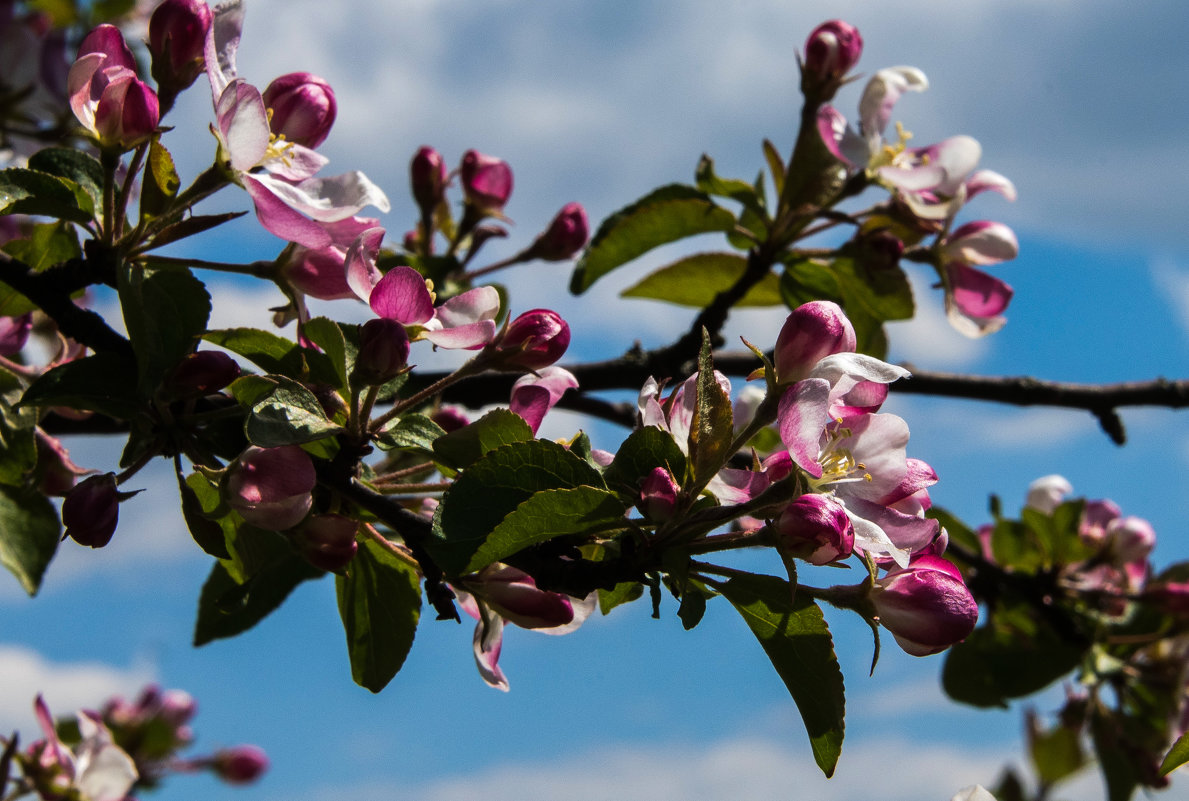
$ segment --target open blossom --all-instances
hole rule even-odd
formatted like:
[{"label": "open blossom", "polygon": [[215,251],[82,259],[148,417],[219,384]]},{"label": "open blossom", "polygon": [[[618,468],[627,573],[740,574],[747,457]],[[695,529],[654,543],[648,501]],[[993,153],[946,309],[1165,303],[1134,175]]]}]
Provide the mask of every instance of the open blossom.
[{"label": "open blossom", "polygon": [[992,333],[1002,327],[1006,321],[1002,315],[1014,293],[1008,284],[976,268],[1014,259],[1018,255],[1019,245],[1014,233],[1006,224],[990,221],[975,221],[964,224],[952,232],[939,247],[942,282],[946,293],[946,314],[952,325],[966,336],[977,337]]},{"label": "open blossom", "polygon": [[114,743],[110,732],[96,713],[80,711],[77,718],[81,741],[72,752],[58,737],[54,723],[44,698],[39,694],[35,699],[34,712],[45,738],[31,745],[23,762],[25,773],[42,798],[67,798],[73,790],[86,801],[123,801],[138,778],[136,767],[130,756]]},{"label": "open blossom", "polygon": [[367,301],[375,313],[383,318],[396,320],[408,328],[411,340],[425,339],[437,346],[449,349],[478,349],[492,342],[496,334],[495,318],[499,310],[499,295],[495,288],[488,286],[474,288],[449,299],[439,307],[434,307],[435,297],[423,276],[410,266],[396,266],[381,276],[375,263],[384,233],[383,228],[373,228],[361,234],[346,254],[344,267],[348,285],[360,299]]},{"label": "open blossom", "polygon": [[583,599],[539,589],[531,576],[516,568],[497,562],[486,567],[455,590],[462,608],[477,620],[473,644],[476,664],[484,681],[492,687],[507,691],[510,685],[498,664],[502,643],[505,622],[551,635],[567,634],[577,629],[589,616],[597,604],[597,593],[593,592]]},{"label": "open blossom", "polygon": [[509,408],[528,422],[530,427],[535,435],[548,411],[553,408],[568,389],[576,389],[579,385],[576,377],[566,369],[553,365],[522,376],[513,384]]},{"label": "open blossom", "polygon": [[215,107],[216,124],[212,129],[219,141],[221,155],[235,180],[251,195],[261,225],[275,235],[308,248],[323,248],[335,243],[325,224],[346,220],[370,204],[385,212],[391,207],[386,195],[361,172],[356,171],[326,178],[315,176],[328,160],[305,145],[280,138],[272,131],[265,101],[260,91],[237,75],[236,60],[243,20],[242,0],[233,0],[217,7],[206,44],[205,61]]}]

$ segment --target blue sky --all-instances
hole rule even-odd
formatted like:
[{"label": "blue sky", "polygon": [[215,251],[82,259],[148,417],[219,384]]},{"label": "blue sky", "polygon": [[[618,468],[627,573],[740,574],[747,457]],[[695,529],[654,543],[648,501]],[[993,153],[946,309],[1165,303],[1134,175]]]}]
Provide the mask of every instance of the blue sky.
[{"label": "blue sky", "polygon": [[[1189,13],[1180,3],[1047,2],[672,2],[339,2],[331,15],[315,0],[249,0],[240,71],[260,86],[284,71],[307,70],[324,75],[339,93],[339,122],[323,148],[334,171],[360,168],[390,193],[394,209],[383,221],[397,238],[415,218],[405,193],[407,160],[421,144],[434,145],[453,163],[469,147],[507,159],[515,171],[512,238],[491,245],[493,259],[525,245],[563,203],[579,200],[596,221],[661,183],[690,180],[701,152],[714,156],[721,174],[751,178],[760,168],[763,137],[789,148],[799,105],[794,52],[817,22],[837,16],[858,25],[867,43],[860,72],[911,63],[930,76],[930,91],[904,98],[895,112],[921,144],[965,132],[983,143],[983,164],[1015,180],[1019,201],[980,196],[961,219],[998,219],[1013,225],[1021,240],[1021,258],[991,269],[1018,290],[1005,329],[976,343],[947,328],[938,296],[918,274],[918,320],[892,328],[892,358],[935,369],[1092,382],[1181,377],[1189,350],[1189,245],[1182,221],[1189,197],[1187,92]],[[304,586],[273,616],[247,635],[194,650],[189,644],[197,592],[209,568],[179,521],[171,472],[145,472],[147,492],[125,504],[114,543],[99,553],[64,544],[38,599],[24,599],[14,581],[0,582],[0,725],[29,727],[32,695],[39,689],[63,712],[152,679],[197,695],[199,749],[245,741],[265,746],[275,765],[264,783],[242,791],[217,790],[204,778],[179,777],[157,798],[336,799],[571,798],[727,799],[772,797],[850,801],[946,799],[966,783],[993,783],[1002,762],[1019,754],[1020,713],[970,711],[945,702],[936,684],[942,659],[907,658],[890,641],[874,677],[866,676],[871,645],[863,624],[829,612],[847,682],[850,715],[839,773],[827,783],[813,765],[796,710],[756,643],[726,603],[714,603],[699,629],[683,632],[670,603],[656,622],[645,607],[622,609],[562,639],[512,630],[502,660],[513,687],[506,696],[482,685],[471,662],[469,626],[425,622],[405,669],[379,697],[352,685],[330,580]],[[912,427],[910,454],[931,462],[942,477],[933,499],[973,523],[983,520],[989,491],[1015,510],[1032,478],[1058,471],[1086,496],[1111,498],[1157,528],[1159,565],[1183,558],[1187,501],[1178,490],[1189,467],[1189,424],[1183,412],[1125,411],[1131,442],[1120,450],[1082,413],[901,396],[888,405]],[[659,253],[572,299],[565,266],[536,264],[507,273],[515,311],[549,305],[571,320],[577,357],[603,356],[636,340],[658,345],[689,324],[688,311],[614,297],[665,257]],[[185,177],[203,168],[212,151],[209,98],[198,85],[181,101],[169,142]],[[281,302],[276,289],[220,285],[214,325],[267,324],[267,307]],[[203,256],[268,258],[280,247],[248,218]],[[779,312],[732,317],[731,330],[759,342],[776,334]],[[106,470],[118,458],[108,443],[80,440],[72,445],[77,461]],[[571,434],[580,421],[559,415],[543,434]],[[1067,795],[1093,800],[1102,794],[1093,777]],[[852,114],[861,83],[839,95],[838,108]],[[594,442],[611,448],[618,431],[596,426]],[[248,208],[244,195],[225,194],[215,207]],[[330,313],[360,318],[361,310],[341,301]]]}]

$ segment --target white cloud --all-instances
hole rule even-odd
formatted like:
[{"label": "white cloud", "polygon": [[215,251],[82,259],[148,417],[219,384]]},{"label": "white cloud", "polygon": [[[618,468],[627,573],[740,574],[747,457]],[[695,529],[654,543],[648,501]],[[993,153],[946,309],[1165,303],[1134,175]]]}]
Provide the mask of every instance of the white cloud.
[{"label": "white cloud", "polygon": [[39,692],[43,694],[52,712],[57,715],[69,714],[80,708],[96,708],[106,699],[117,694],[130,696],[155,678],[155,671],[143,664],[120,668],[94,661],[63,663],[50,661],[36,651],[22,646],[0,645],[0,673],[4,678],[3,690],[0,694],[0,734],[7,735],[15,729],[22,732],[22,742],[29,743],[39,735],[32,709],[34,699]]},{"label": "white cloud", "polygon": [[1153,260],[1149,267],[1153,281],[1162,294],[1164,300],[1172,307],[1180,326],[1182,336],[1189,336],[1189,267],[1165,256]]},{"label": "white cloud", "polygon": [[[363,801],[440,800],[483,797],[487,801],[519,801],[526,798],[565,798],[571,801],[604,801],[611,798],[646,799],[665,801],[810,798],[819,801],[867,801],[876,796],[882,801],[946,801],[962,788],[976,782],[993,784],[1005,761],[1014,755],[992,748],[929,744],[899,738],[869,739],[845,749],[835,777],[825,780],[802,743],[787,744],[760,738],[747,737],[707,744],[646,744],[610,747],[547,763],[507,764],[415,785],[399,780],[375,780],[352,787],[324,788],[312,798],[328,800],[349,797]],[[1103,797],[1092,775],[1062,789],[1085,801]]]}]

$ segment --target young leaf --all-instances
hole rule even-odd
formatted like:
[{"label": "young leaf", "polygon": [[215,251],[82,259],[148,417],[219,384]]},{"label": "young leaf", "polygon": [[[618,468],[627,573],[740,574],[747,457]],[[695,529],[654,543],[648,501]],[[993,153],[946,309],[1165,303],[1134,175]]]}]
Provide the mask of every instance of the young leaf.
[{"label": "young leaf", "polygon": [[[179,466],[175,471],[180,494],[183,517],[194,540],[205,553],[220,559],[230,559],[231,555],[227,548],[225,535],[222,526],[205,515],[202,504],[195,490],[182,474]],[[189,478],[196,478],[196,483],[201,487],[213,489],[202,475],[194,474]]]},{"label": "young leaf", "polygon": [[533,433],[527,422],[523,418],[507,409],[495,409],[472,423],[435,440],[433,446],[435,459],[449,467],[463,469],[490,452],[506,444],[533,440]]},{"label": "young leaf", "polygon": [[[22,394],[22,389],[11,374],[0,372],[0,379],[4,384],[5,391],[0,396],[0,483],[16,486],[23,486],[37,462],[37,452],[35,430],[38,420],[38,410],[32,407],[16,407]],[[7,379],[12,381],[10,386]]]},{"label": "young leaf", "polygon": [[703,486],[712,478],[725,463],[730,454],[727,452],[733,439],[733,418],[730,398],[716,379],[711,354],[709,336],[704,329],[702,348],[700,353],[696,403],[689,433],[689,451],[696,485]]},{"label": "young leaf", "polygon": [[1183,765],[1189,762],[1189,731],[1179,737],[1165,756],[1159,768],[1159,772],[1161,776],[1166,776],[1174,770]]},{"label": "young leaf", "polygon": [[334,321],[324,317],[316,317],[307,322],[304,327],[305,337],[322,349],[339,382],[333,386],[344,391],[349,391],[348,377],[350,366],[348,362],[348,347],[342,331]]},{"label": "young leaf", "polygon": [[601,224],[573,273],[570,289],[573,294],[582,294],[599,278],[614,269],[661,245],[698,234],[731,230],[736,222],[734,215],[717,205],[704,193],[685,185],[674,184],[662,187],[609,217]]},{"label": "young leaf", "polygon": [[716,174],[713,160],[708,156],[703,154],[697,167],[695,176],[697,188],[708,194],[727,197],[740,203],[746,208],[763,217],[764,213],[763,198],[757,191],[755,186],[738,179],[723,179]]},{"label": "young leaf", "polygon": [[58,516],[51,502],[37,490],[0,485],[0,564],[13,573],[30,596],[35,595],[39,588],[42,577],[55,552],[61,532]]},{"label": "young leaf", "polygon": [[50,147],[42,150],[29,157],[28,164],[29,169],[65,179],[76,184],[86,192],[91,202],[91,211],[102,206],[103,169],[98,160],[80,150],[70,148]]},{"label": "young leaf", "polygon": [[[35,272],[39,272],[60,263],[76,257],[81,253],[76,228],[72,225],[62,222],[53,222],[34,225],[28,237],[9,241],[3,247],[4,252],[19,260]],[[6,315],[24,313],[4,308],[2,312]]]},{"label": "young leaf", "polygon": [[845,709],[843,678],[833,646],[831,634],[819,607],[806,593],[798,593],[794,599],[790,585],[782,579],[765,575],[735,576],[724,584],[712,584],[738,611],[759,641],[796,703],[806,726],[815,760],[827,777],[833,774],[842,747]]},{"label": "young leaf", "polygon": [[346,576],[336,576],[336,588],[340,615],[346,635],[353,681],[374,693],[381,691],[401,667],[412,645],[420,615],[421,599],[418,575],[411,567],[394,557],[378,543],[368,540],[361,544]]},{"label": "young leaf", "polygon": [[[688,256],[657,270],[621,293],[621,297],[632,297],[660,300],[672,304],[698,308],[708,306],[719,293],[732,287],[746,270],[747,260],[740,255],[729,253],[703,253]],[[779,277],[774,273],[770,273],[747,292],[735,307],[759,307],[779,305],[783,302],[779,286]]]},{"label": "young leaf", "polygon": [[617,606],[637,600],[643,595],[643,585],[638,582],[620,582],[612,590],[598,589],[599,606],[601,614],[605,616]]},{"label": "young leaf", "polygon": [[329,420],[317,398],[311,391],[301,384],[283,376],[269,376],[278,386],[265,398],[254,405],[245,424],[245,433],[251,443],[263,447],[276,447],[284,445],[308,443],[331,436],[343,430],[341,426]]},{"label": "young leaf", "polygon": [[146,167],[142,184],[141,201],[140,206],[142,217],[154,217],[164,211],[181,186],[171,153],[160,143],[160,136],[154,136],[150,142]]},{"label": "young leaf", "polygon": [[432,454],[436,440],[445,435],[445,431],[432,420],[424,415],[414,414],[405,416],[381,429],[376,438],[376,445],[385,450],[415,450]]},{"label": "young leaf", "polygon": [[655,426],[645,426],[632,432],[621,445],[613,460],[604,473],[604,478],[609,486],[634,499],[639,496],[641,482],[657,467],[664,467],[679,480],[685,473],[686,458],[671,435]]},{"label": "young leaf", "polygon": [[270,332],[252,328],[233,328],[206,332],[202,337],[212,343],[245,357],[269,373],[300,377],[307,373],[311,381],[334,386],[338,373],[326,354],[312,349],[304,348],[294,342]]}]

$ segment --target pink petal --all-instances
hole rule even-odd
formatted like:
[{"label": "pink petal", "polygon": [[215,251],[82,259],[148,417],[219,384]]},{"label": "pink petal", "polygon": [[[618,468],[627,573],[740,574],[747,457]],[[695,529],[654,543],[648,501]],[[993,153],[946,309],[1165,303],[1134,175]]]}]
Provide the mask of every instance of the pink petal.
[{"label": "pink petal", "polygon": [[427,340],[439,347],[450,349],[460,349],[473,350],[481,348],[493,341],[496,334],[496,326],[494,321],[486,320],[453,328],[435,329],[428,329],[421,335]]},{"label": "pink petal", "polygon": [[281,238],[309,248],[329,247],[332,239],[320,225],[295,211],[272,191],[272,183],[265,183],[261,178],[243,173],[240,177],[253,201],[259,221],[265,229]]},{"label": "pink petal", "polygon": [[823,378],[807,378],[789,387],[781,398],[778,409],[778,423],[781,439],[796,464],[815,478],[820,478],[824,472],[817,458],[821,450],[821,438],[828,419],[830,384]]},{"label": "pink petal", "polygon": [[993,191],[997,192],[1010,201],[1016,201],[1017,193],[1014,184],[1004,176],[994,171],[984,169],[976,171],[969,176],[966,182],[967,199],[969,199],[985,191]]},{"label": "pink petal", "polygon": [[900,66],[881,70],[872,77],[865,88],[859,105],[862,133],[869,137],[883,132],[889,122],[894,105],[905,91],[923,91],[928,88],[927,78],[920,70],[913,67]]},{"label": "pink petal", "polygon": [[[343,266],[347,284],[358,298],[368,303],[376,285],[380,282],[382,276],[375,263],[385,231],[377,226],[359,232],[354,238],[345,254]],[[342,226],[342,222],[322,226],[331,238],[337,240],[338,233],[345,233],[345,229],[334,228],[330,226]]]},{"label": "pink petal", "polygon": [[386,195],[361,172],[354,171],[327,178],[309,178],[294,184],[269,175],[257,176],[258,180],[267,183],[272,191],[292,208],[320,222],[335,222],[351,217],[368,205],[372,205],[384,212],[389,211],[390,205]]},{"label": "pink petal", "polygon": [[499,311],[500,304],[498,291],[489,285],[469,290],[450,299],[437,309],[435,316],[446,329],[476,322],[493,320]]},{"label": "pink petal", "polygon": [[219,131],[233,169],[239,172],[245,172],[257,166],[264,159],[270,140],[267,113],[259,90],[239,78],[227,86],[218,99],[215,110]]},{"label": "pink petal", "polygon": [[955,262],[946,266],[947,284],[954,303],[963,314],[972,317],[988,317],[1001,314],[1007,307],[1013,295],[1011,287],[1002,281],[988,274],[964,264]]},{"label": "pink petal", "polygon": [[[369,303],[372,309],[381,317],[398,321],[405,325],[421,325],[430,320],[434,313],[432,298],[426,286],[424,277],[413,268],[406,266],[397,266],[384,275],[370,292]],[[362,235],[361,240],[375,240],[375,236],[371,231]],[[378,248],[378,240],[374,244]]]},{"label": "pink petal", "polygon": [[952,232],[943,248],[947,260],[960,261],[968,265],[990,265],[1013,259],[1018,256],[1019,245],[1014,231],[1005,224],[993,221],[981,220],[967,223]]},{"label": "pink petal", "polygon": [[230,82],[237,77],[236,58],[241,36],[244,14],[242,0],[228,0],[219,4],[215,7],[205,46],[205,66],[211,84],[213,97],[219,99]]},{"label": "pink petal", "polygon": [[482,620],[476,625],[473,641],[475,661],[481,676],[488,685],[506,692],[509,690],[509,682],[499,666],[498,662],[502,647],[502,635],[505,621],[499,615],[489,611],[486,623]]},{"label": "pink petal", "polygon": [[329,163],[329,159],[309,148],[295,143],[286,143],[281,156],[270,158],[262,164],[269,172],[290,181],[299,181],[312,177],[324,166]]}]

